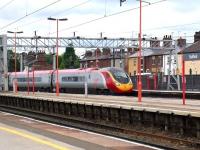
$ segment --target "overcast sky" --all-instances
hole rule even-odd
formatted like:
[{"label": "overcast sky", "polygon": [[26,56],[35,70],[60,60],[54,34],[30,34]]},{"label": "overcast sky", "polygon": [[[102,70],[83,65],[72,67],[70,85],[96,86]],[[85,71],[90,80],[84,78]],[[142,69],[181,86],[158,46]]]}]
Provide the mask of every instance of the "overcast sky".
[{"label": "overcast sky", "polygon": [[[64,22],[59,22],[59,36],[69,37],[73,36],[73,32],[75,31],[77,36],[86,37],[100,37],[100,32],[102,32],[103,36],[112,37],[135,37],[138,35],[139,23],[139,2],[136,0],[126,0],[121,8],[119,4],[119,0],[42,0],[0,0],[0,34],[4,34],[9,30],[13,31],[16,30],[24,30],[23,36],[33,36],[36,29],[38,35],[45,36],[55,36],[56,26],[55,22],[46,20],[49,17],[68,18],[68,21]],[[200,11],[200,0],[145,0],[151,3],[151,6],[144,2],[143,5],[149,5],[143,8],[143,34],[152,37],[156,36],[161,38],[167,34],[171,34],[175,37],[180,36],[186,36],[190,42],[193,41],[193,36],[195,32],[200,30],[200,17],[199,19]],[[35,13],[33,12],[50,4],[57,1],[58,2],[50,6]],[[134,9],[133,10],[111,16],[110,15],[130,9]],[[96,21],[90,22],[98,18],[103,18]],[[85,22],[89,22],[91,23],[84,24]]]}]

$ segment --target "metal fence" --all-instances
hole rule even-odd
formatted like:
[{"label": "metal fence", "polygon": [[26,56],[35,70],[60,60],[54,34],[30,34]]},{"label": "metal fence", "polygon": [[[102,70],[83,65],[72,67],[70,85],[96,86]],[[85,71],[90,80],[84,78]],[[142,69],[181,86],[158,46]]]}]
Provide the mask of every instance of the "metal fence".
[{"label": "metal fence", "polygon": [[[150,75],[142,75],[142,88],[146,90],[167,90],[168,88],[168,76]],[[186,90],[191,91],[200,91],[200,75],[187,75],[185,76],[186,80]],[[137,82],[138,76],[131,76],[132,81],[134,85],[134,89],[137,89]],[[174,90],[178,90],[178,86],[173,77],[170,77],[170,81],[173,85],[174,86]],[[182,76],[178,76],[180,77],[180,87],[182,91]]]}]

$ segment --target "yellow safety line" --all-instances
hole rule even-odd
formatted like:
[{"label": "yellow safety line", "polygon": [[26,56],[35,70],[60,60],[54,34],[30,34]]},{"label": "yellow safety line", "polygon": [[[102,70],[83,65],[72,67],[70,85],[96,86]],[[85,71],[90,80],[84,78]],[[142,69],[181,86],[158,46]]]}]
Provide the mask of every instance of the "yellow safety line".
[{"label": "yellow safety line", "polygon": [[46,141],[37,137],[35,137],[31,135],[21,132],[20,132],[16,130],[11,129],[3,127],[0,127],[0,130],[4,131],[17,135],[31,140],[37,142],[48,146],[56,149],[57,150],[70,150],[70,149],[63,147],[48,141]]}]

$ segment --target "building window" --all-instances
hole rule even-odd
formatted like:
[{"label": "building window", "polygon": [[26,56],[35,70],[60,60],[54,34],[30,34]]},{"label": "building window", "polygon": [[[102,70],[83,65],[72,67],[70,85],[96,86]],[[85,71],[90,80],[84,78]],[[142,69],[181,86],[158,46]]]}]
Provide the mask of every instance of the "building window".
[{"label": "building window", "polygon": [[152,65],[155,65],[155,56],[152,56]]},{"label": "building window", "polygon": [[141,66],[143,66],[143,58],[141,58]]},{"label": "building window", "polygon": [[136,66],[136,62],[137,63],[135,58],[134,60],[133,58],[133,65]]},{"label": "building window", "polygon": [[170,62],[170,57],[168,55],[167,60],[167,64],[171,63]]},{"label": "building window", "polygon": [[162,56],[158,56],[158,65],[161,65],[162,63]]},{"label": "building window", "polygon": [[176,64],[176,57],[174,57],[174,64]]}]

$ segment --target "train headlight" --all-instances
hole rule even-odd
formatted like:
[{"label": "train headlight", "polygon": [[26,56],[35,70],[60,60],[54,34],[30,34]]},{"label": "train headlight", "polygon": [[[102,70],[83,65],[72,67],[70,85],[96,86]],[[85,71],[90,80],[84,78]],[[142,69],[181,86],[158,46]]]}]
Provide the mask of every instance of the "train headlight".
[{"label": "train headlight", "polygon": [[120,83],[116,82],[115,83],[116,86],[120,86]]}]

